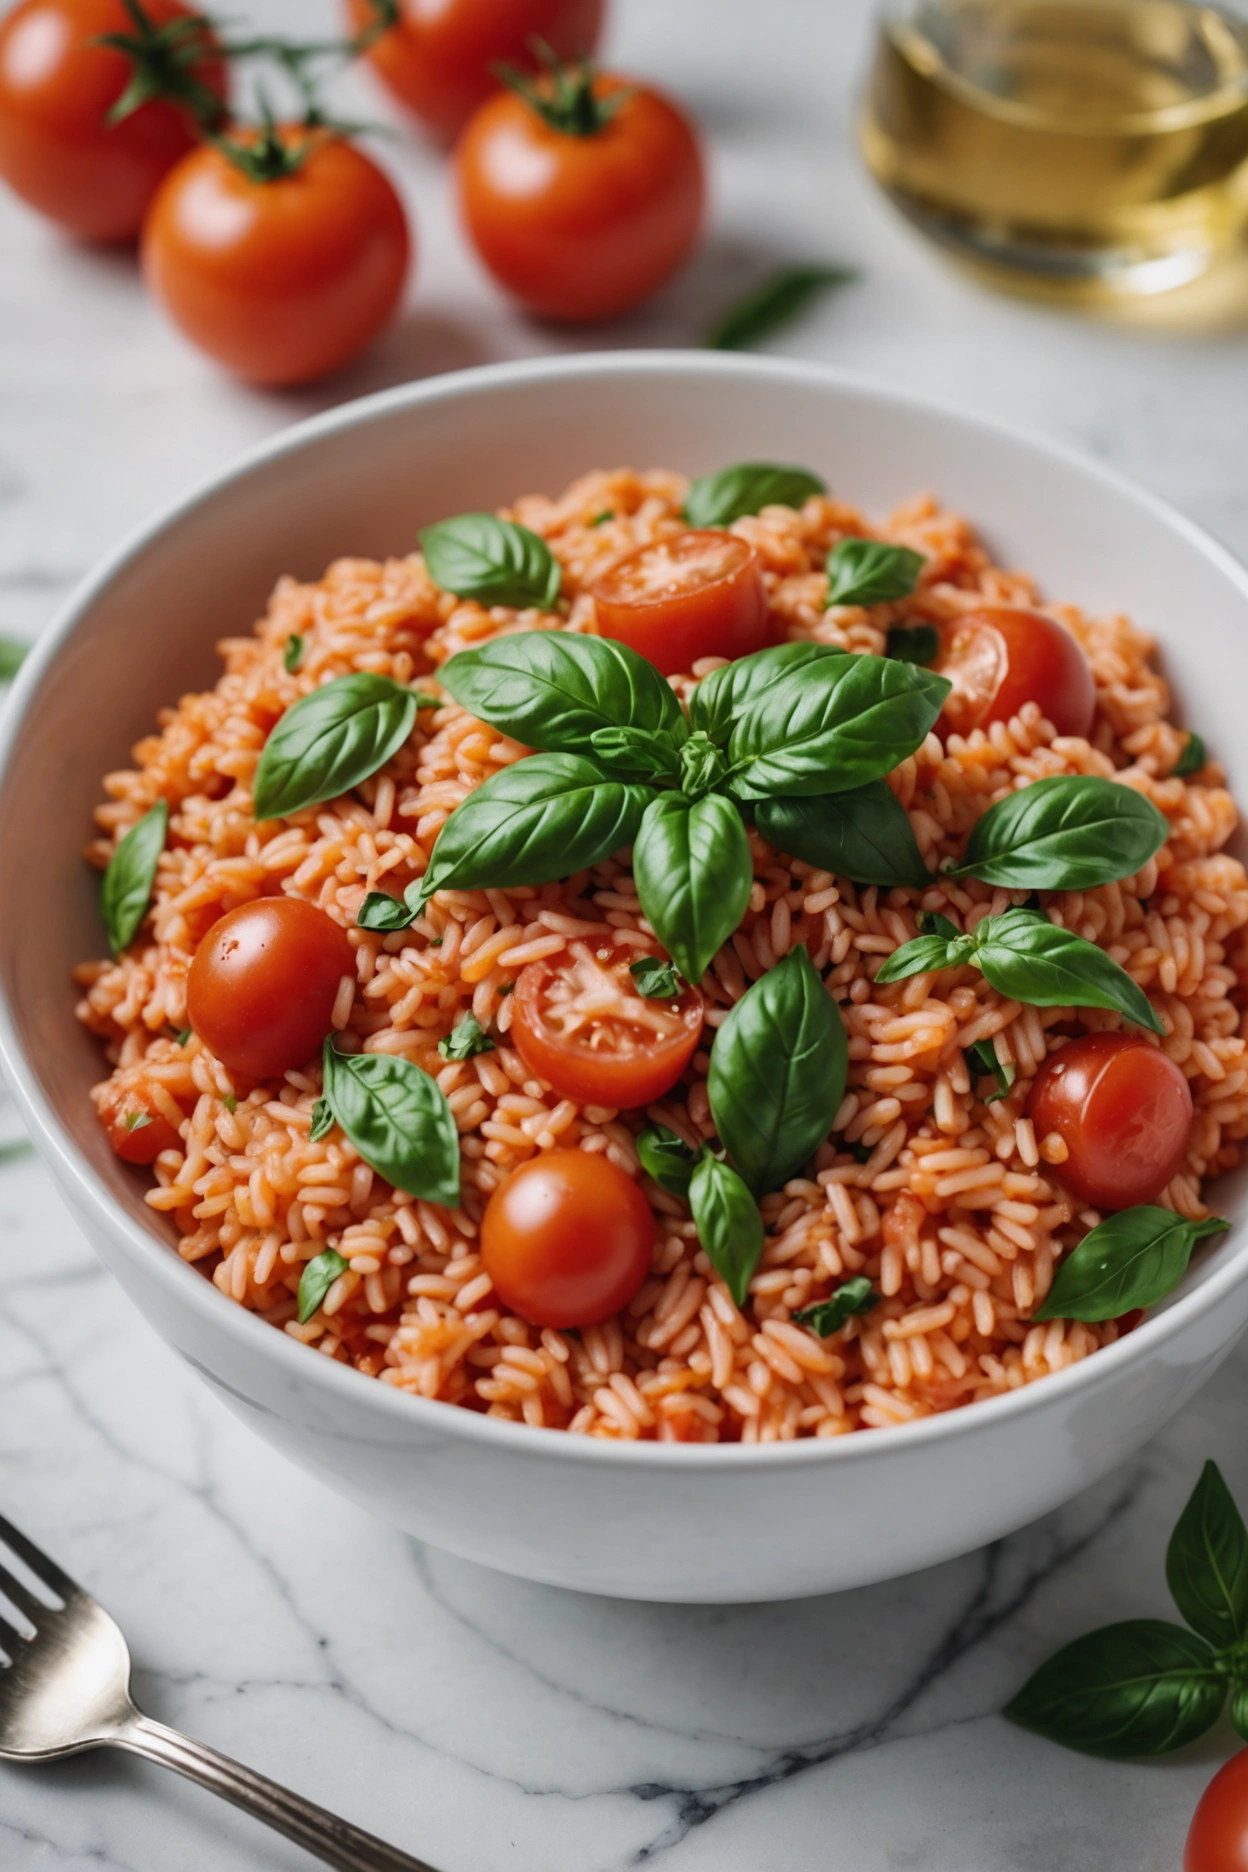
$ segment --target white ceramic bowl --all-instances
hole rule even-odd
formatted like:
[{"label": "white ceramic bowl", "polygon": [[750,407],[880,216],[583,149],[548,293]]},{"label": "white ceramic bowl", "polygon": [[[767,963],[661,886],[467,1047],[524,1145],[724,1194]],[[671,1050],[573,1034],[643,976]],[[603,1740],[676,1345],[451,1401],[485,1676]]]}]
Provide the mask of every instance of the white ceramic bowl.
[{"label": "white ceramic bowl", "polygon": [[[1241,1226],[1217,1241],[1167,1305],[1129,1337],[1074,1368],[1015,1393],[912,1425],[825,1442],[714,1448],[608,1443],[516,1426],[404,1395],[316,1355],[229,1302],[177,1256],[143,1197],[144,1180],[110,1153],[85,1091],[101,1075],[97,1043],[74,1021],[70,965],[101,950],[95,879],[79,858],[104,771],[121,765],[159,706],[217,678],[216,639],[248,630],[280,572],[315,578],[335,555],[404,552],[426,521],[562,484],[591,465],[672,465],[695,474],[746,458],[808,463],[853,502],[879,514],[916,489],[929,489],[976,519],[1000,562],[1035,570],[1046,592],[1098,610],[1125,609],[1161,639],[1180,704],[1248,800],[1242,697],[1248,694],[1248,576],[1218,545],[1154,499],[1060,448],[825,369],[712,355],[638,353],[507,365],[436,379],[340,408],[266,444],[126,543],[77,593],[23,670],[5,717],[0,755],[0,876],[8,882],[0,945],[0,1047],[8,1076],[36,1143],[87,1234],[156,1329],[261,1437],[343,1493],[422,1538],[483,1563],[559,1585],[636,1598],[717,1602],[790,1597],[877,1580],[944,1559],[1017,1528],[1105,1475],[1152,1435],[1210,1374],[1248,1321],[1248,1260]],[[1243,1175],[1219,1188],[1219,1205],[1241,1212]]]}]

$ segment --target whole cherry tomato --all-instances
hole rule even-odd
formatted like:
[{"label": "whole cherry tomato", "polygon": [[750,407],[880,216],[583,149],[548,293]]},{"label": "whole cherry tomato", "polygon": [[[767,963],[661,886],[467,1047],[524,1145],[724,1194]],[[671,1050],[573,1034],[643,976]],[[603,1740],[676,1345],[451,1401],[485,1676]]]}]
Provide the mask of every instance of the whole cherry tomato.
[{"label": "whole cherry tomato", "polygon": [[583,65],[576,74],[565,68],[518,91],[501,92],[481,106],[462,133],[455,158],[462,213],[478,253],[495,278],[530,310],[560,320],[585,321],[616,315],[646,298],[689,253],[702,223],[705,190],[700,147],[690,123],[674,104],[656,91],[616,77],[595,76]]},{"label": "whole cherry tomato", "polygon": [[1223,1765],[1206,1788],[1195,1810],[1184,1847],[1183,1872],[1248,1872],[1248,1748],[1239,1752]]},{"label": "whole cherry tomato", "polygon": [[701,529],[639,547],[610,565],[590,588],[601,634],[622,641],[667,674],[690,671],[695,660],[709,655],[734,659],[763,648],[770,641],[767,602],[760,557],[744,540],[724,530]]},{"label": "whole cherry tomato", "polygon": [[564,1148],[545,1153],[521,1166],[491,1197],[481,1224],[481,1257],[501,1304],[535,1325],[561,1329],[598,1323],[614,1315],[634,1297],[650,1269],[655,1233],[654,1214],[636,1183],[602,1154]]},{"label": "whole cherry tomato", "polygon": [[[440,137],[452,139],[478,105],[500,87],[495,67],[505,63],[531,73],[537,67],[530,44],[538,39],[559,58],[570,59],[593,52],[599,39],[606,0],[400,0],[400,22],[372,43],[369,59],[389,89]],[[377,19],[372,0],[348,0],[348,14],[357,32],[367,32]]]},{"label": "whole cherry tomato", "polygon": [[256,1080],[273,1079],[314,1059],[330,1029],[335,1001],[343,976],[355,977],[354,953],[343,929],[325,912],[304,900],[284,896],[260,898],[232,909],[211,926],[195,953],[187,977],[187,1014],[195,1033],[229,1070]]},{"label": "whole cherry tomato", "polygon": [[[195,112],[209,122],[227,93],[225,66],[211,57],[213,41],[204,28],[188,36],[181,25],[199,12],[178,0],[143,0],[148,29],[141,31],[122,0],[22,0],[0,23],[0,175],[31,207],[83,238],[98,241],[134,239],[160,180],[199,140]],[[166,95],[150,99],[113,124],[108,118],[137,74],[160,86]],[[102,34],[121,34],[136,46],[136,58],[92,41]]]},{"label": "whole cherry tomato", "polygon": [[180,1134],[151,1102],[136,1090],[112,1087],[99,1105],[99,1116],[114,1151],[124,1162],[149,1166],[162,1151],[182,1147]]},{"label": "whole cherry tomato", "polygon": [[360,150],[330,133],[293,127],[231,139],[230,150],[206,145],[181,162],[160,188],[143,229],[142,264],[148,285],[192,342],[245,379],[267,384],[302,384],[344,364],[382,328],[399,304],[408,268],[410,245],[403,205],[383,172]]},{"label": "whole cherry tomato", "polygon": [[1039,1140],[1055,1130],[1067,1145],[1069,1156],[1056,1171],[1078,1198],[1100,1209],[1118,1210],[1149,1202],[1165,1188],[1185,1160],[1194,1108],[1188,1081],[1179,1066],[1153,1042],[1129,1034],[1102,1033],[1071,1040],[1050,1055],[1036,1077],[1028,1098],[1028,1112]]},{"label": "whole cherry tomato", "polygon": [[510,1034],[527,1066],[561,1095],[586,1104],[622,1109],[644,1107],[662,1096],[678,1081],[697,1047],[704,1021],[701,992],[690,986],[671,999],[642,997],[628,966],[638,957],[635,949],[605,941],[594,946],[576,941],[563,953],[528,964],[517,978]]},{"label": "whole cherry tomato", "polygon": [[997,722],[1007,722],[1028,701],[1036,702],[1059,735],[1084,737],[1090,731],[1096,706],[1092,670],[1082,649],[1069,631],[1042,613],[1008,606],[990,606],[967,613],[944,629],[937,670],[955,685],[942,710],[940,729],[964,735]]}]

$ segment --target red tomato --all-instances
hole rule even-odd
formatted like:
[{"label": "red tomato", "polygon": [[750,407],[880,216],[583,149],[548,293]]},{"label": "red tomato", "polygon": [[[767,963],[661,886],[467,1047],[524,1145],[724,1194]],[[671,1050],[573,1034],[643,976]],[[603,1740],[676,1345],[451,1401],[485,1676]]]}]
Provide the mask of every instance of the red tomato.
[{"label": "red tomato", "polygon": [[338,137],[295,128],[277,132],[283,146],[302,155],[292,172],[258,182],[216,147],[205,146],[179,164],[158,192],[143,230],[142,263],[148,285],[189,339],[246,380],[269,384],[300,384],[339,367],[364,346],[390,318],[402,294],[411,249],[404,210],[390,181],[366,155]]},{"label": "red tomato", "polygon": [[594,1324],[610,1318],[631,1301],[649,1272],[655,1235],[654,1215],[636,1183],[602,1154],[568,1149],[547,1152],[521,1166],[491,1197],[481,1224],[481,1256],[502,1305],[536,1325],[563,1329]]},{"label": "red tomato", "polygon": [[149,1100],[133,1089],[111,1088],[99,1108],[99,1116],[114,1152],[124,1161],[131,1164],[150,1165],[163,1150],[181,1148],[181,1135]]},{"label": "red tomato", "polygon": [[1183,1872],[1248,1872],[1248,1748],[1239,1752],[1223,1765],[1206,1788],[1195,1810],[1184,1849]]},{"label": "red tomato", "polygon": [[1070,1155],[1056,1170],[1079,1199],[1101,1209],[1115,1210],[1149,1202],[1164,1189],[1184,1161],[1193,1117],[1192,1094],[1181,1068],[1153,1042],[1124,1033],[1102,1033],[1071,1040],[1049,1057],[1034,1080],[1027,1107],[1038,1140],[1055,1130],[1067,1145]]},{"label": "red tomato", "polygon": [[1082,649],[1069,631],[1043,614],[1010,606],[991,606],[968,613],[945,628],[937,670],[955,685],[942,711],[941,730],[966,735],[975,728],[1008,721],[1027,701],[1035,701],[1060,736],[1087,736],[1096,710],[1092,672]]},{"label": "red tomato", "polygon": [[610,565],[590,589],[601,634],[622,641],[652,662],[664,674],[690,671],[696,659],[712,655],[733,659],[761,649],[769,642],[769,622],[760,556],[742,539],[719,529],[701,529],[639,547]]},{"label": "red tomato", "polygon": [[628,970],[638,951],[606,940],[593,946],[575,941],[566,952],[528,964],[517,977],[511,1035],[526,1065],[558,1093],[581,1103],[620,1109],[643,1107],[664,1095],[679,1079],[696,1049],[703,1026],[702,994],[693,986],[671,999],[644,998]]},{"label": "red tomato", "polygon": [[187,975],[187,1012],[191,1025],[213,1054],[231,1071],[256,1080],[273,1079],[312,1060],[330,1030],[333,1007],[343,976],[356,977],[354,954],[343,928],[323,911],[306,901],[286,896],[262,898],[233,908],[213,924],[199,945]]},{"label": "red tomato", "polygon": [[[479,104],[500,87],[494,68],[504,63],[532,73],[537,69],[530,44],[536,37],[563,60],[594,51],[601,31],[606,0],[400,0],[401,22],[375,42],[368,55],[387,87],[438,135],[450,140]],[[377,17],[370,0],[348,0],[348,14],[356,31],[366,31]]]},{"label": "red tomato", "polygon": [[[136,67],[122,52],[89,42],[104,32],[136,35],[135,23],[121,0],[23,0],[0,22],[0,176],[37,211],[87,240],[109,241],[135,238],[160,179],[200,140],[196,125],[188,112],[167,98],[153,99],[113,126],[106,119],[126,89]],[[178,0],[146,0],[145,12],[155,28],[192,16],[193,9]],[[227,92],[225,66],[211,59],[193,67],[190,76],[222,100]]]},{"label": "red tomato", "polygon": [[467,228],[480,256],[495,278],[532,311],[560,320],[581,321],[610,317],[646,299],[690,252],[702,222],[705,189],[701,153],[692,126],[676,106],[654,90],[601,75],[593,80],[593,97],[608,100],[627,90],[626,100],[598,129],[579,134],[551,126],[525,99],[507,90],[488,100],[469,122],[455,152],[460,202]]}]

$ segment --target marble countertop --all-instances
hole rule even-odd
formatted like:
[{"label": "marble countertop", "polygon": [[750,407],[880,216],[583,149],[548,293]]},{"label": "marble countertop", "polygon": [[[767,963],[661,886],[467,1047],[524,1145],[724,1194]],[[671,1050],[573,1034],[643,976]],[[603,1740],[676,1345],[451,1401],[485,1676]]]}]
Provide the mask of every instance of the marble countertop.
[{"label": "marble countertop", "polygon": [[[1100,1490],[997,1546],[912,1578],[852,1594],[778,1606],[670,1608],[595,1600],[506,1579],[419,1545],[336,1499],[253,1440],[158,1340],[98,1265],[33,1159],[0,1162],[0,1506],[100,1596],[129,1635],[143,1705],[453,1872],[617,1872],[650,1864],[675,1872],[1063,1872],[1074,1864],[1127,1872],[1173,1872],[1198,1791],[1236,1743],[1225,1725],[1183,1756],[1147,1767],[1094,1763],[1021,1734],[994,1714],[1028,1670],[1062,1640],[1111,1617],[1166,1614],[1164,1540],[1207,1455],[1248,1505],[1248,1349],[1235,1354],[1167,1432]],[[1112,462],[1174,501],[1248,557],[1247,267],[1130,314],[1091,321],[985,293],[920,246],[864,181],[851,148],[852,99],[868,32],[867,0],[780,0],[765,35],[746,0],[616,0],[610,52],[620,66],[660,76],[696,109],[712,145],[715,220],[697,262],[635,319],[571,341],[575,346],[693,344],[721,305],[776,261],[828,256],[857,264],[861,281],[824,301],[773,348],[833,362],[1031,424]],[[415,213],[420,260],[406,315],[367,358],[315,391],[267,395],[232,384],[180,342],[144,298],[128,258],[76,250],[0,195],[0,633],[34,637],[73,583],[125,528],[260,437],[317,408],[415,375],[568,346],[567,337],[505,308],[458,239],[442,159],[408,133],[382,150]],[[12,1872],[293,1872],[310,1861],[239,1814],[153,1767],[105,1754],[43,1769],[0,1768],[0,1865]],[[276,26],[328,22],[331,0],[253,0],[242,12]],[[376,94],[346,86],[343,103],[378,114]]]}]

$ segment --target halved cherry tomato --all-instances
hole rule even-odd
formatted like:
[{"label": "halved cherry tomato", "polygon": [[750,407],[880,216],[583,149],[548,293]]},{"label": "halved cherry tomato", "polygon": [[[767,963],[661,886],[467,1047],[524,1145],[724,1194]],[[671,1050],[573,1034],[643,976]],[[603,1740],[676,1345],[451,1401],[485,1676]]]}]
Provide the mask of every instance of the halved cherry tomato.
[{"label": "halved cherry tomato", "polygon": [[[495,68],[502,63],[533,73],[537,68],[531,42],[538,39],[560,58],[569,59],[594,51],[601,31],[606,0],[401,0],[399,24],[375,41],[368,56],[386,86],[436,134],[449,140],[487,97],[500,88]],[[377,15],[371,0],[348,0],[348,14],[355,30],[362,33],[375,23]]]},{"label": "halved cherry tomato", "polygon": [[[135,238],[150,200],[164,175],[200,141],[195,121],[177,102],[155,97],[114,125],[106,120],[129,86],[135,67],[123,52],[91,42],[106,32],[136,36],[136,23],[121,0],[23,0],[0,22],[0,175],[31,207],[83,238],[99,242]],[[223,101],[228,82],[224,65],[210,56],[182,75]],[[146,16],[155,30],[200,13],[180,0],[145,0]],[[205,29],[202,42],[210,53],[212,37]]]},{"label": "halved cherry tomato", "polygon": [[181,1147],[181,1135],[153,1105],[136,1090],[112,1087],[99,1107],[99,1116],[114,1152],[124,1161],[131,1164],[150,1165],[162,1151]]},{"label": "halved cherry tomato", "polygon": [[521,1166],[491,1197],[481,1224],[481,1259],[503,1305],[535,1325],[562,1329],[595,1324],[611,1317],[632,1300],[650,1269],[655,1233],[654,1215],[637,1184],[603,1154],[565,1148],[545,1153]]},{"label": "halved cherry tomato", "polygon": [[191,1025],[213,1054],[231,1071],[256,1080],[273,1079],[313,1059],[330,1030],[334,1004],[343,976],[355,977],[354,953],[344,930],[325,912],[303,900],[287,896],[262,898],[233,908],[212,925],[196,950],[187,977],[187,1012]]},{"label": "halved cherry tomato", "polygon": [[769,640],[767,601],[759,555],[743,539],[720,529],[700,529],[638,547],[606,569],[591,588],[599,630],[639,652],[665,674],[691,671],[694,660],[711,655],[733,659],[764,648]]},{"label": "halved cherry tomato", "polygon": [[1248,1872],[1248,1748],[1238,1752],[1220,1768],[1206,1788],[1195,1810],[1186,1840],[1182,1865],[1184,1872]]},{"label": "halved cherry tomato", "polygon": [[1027,701],[1035,701],[1060,736],[1087,736],[1096,710],[1094,683],[1088,659],[1070,631],[1041,613],[1009,606],[990,606],[970,612],[944,628],[937,670],[955,685],[942,710],[940,730],[964,735],[997,722],[1007,722]]},{"label": "halved cherry tomato", "polygon": [[1069,1158],[1056,1168],[1057,1175],[1080,1199],[1100,1209],[1115,1210],[1149,1202],[1165,1188],[1185,1160],[1194,1108],[1188,1082],[1180,1067],[1154,1043],[1130,1034],[1102,1033],[1071,1040],[1050,1056],[1036,1077],[1027,1103],[1037,1140],[1056,1130],[1068,1147]]},{"label": "halved cherry tomato", "polygon": [[[297,166],[268,180],[257,180],[218,148],[207,145],[185,159],[161,186],[143,230],[142,265],[147,284],[188,337],[211,356],[246,379],[265,384],[297,384],[323,375],[347,361],[383,327],[399,303],[408,269],[410,243],[403,205],[383,172],[362,152],[336,136],[297,127],[274,132],[277,143],[293,153]],[[240,133],[237,141],[245,147],[260,133]]]},{"label": "halved cherry tomato", "polygon": [[565,952],[526,965],[516,980],[511,1036],[527,1066],[561,1095],[582,1103],[619,1109],[643,1107],[663,1096],[680,1078],[697,1047],[703,1024],[703,999],[696,986],[670,999],[644,998],[628,970],[638,951],[620,944],[573,941]]}]

